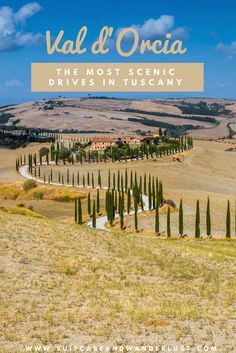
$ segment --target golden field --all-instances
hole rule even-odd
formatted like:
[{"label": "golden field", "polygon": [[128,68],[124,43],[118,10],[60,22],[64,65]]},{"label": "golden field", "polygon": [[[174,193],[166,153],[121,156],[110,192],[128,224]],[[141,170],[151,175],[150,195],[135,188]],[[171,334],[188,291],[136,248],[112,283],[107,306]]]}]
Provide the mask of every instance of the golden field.
[{"label": "golden field", "polygon": [[101,231],[89,230],[84,226],[80,226],[27,216],[6,214],[0,211],[1,236],[1,339],[1,352],[25,352],[24,345],[37,344],[51,345],[102,344],[110,345],[123,344],[148,345],[177,344],[193,347],[197,345],[215,345],[220,353],[234,352],[235,340],[236,242],[223,240],[166,240],[145,238],[117,233],[105,233]]}]

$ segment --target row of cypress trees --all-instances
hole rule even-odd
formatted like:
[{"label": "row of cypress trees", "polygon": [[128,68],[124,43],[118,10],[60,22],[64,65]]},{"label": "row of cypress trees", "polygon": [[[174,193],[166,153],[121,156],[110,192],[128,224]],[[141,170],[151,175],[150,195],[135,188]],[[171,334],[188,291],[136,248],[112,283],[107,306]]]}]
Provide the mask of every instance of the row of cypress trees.
[{"label": "row of cypress trees", "polygon": [[[210,239],[212,236],[212,226],[211,211],[210,200],[208,196],[207,200],[206,213],[205,223],[206,221],[206,234]],[[200,204],[199,200],[196,201],[195,220],[195,238],[200,238],[201,236],[201,231],[200,208]],[[226,218],[226,225],[225,227],[226,231],[225,236],[226,234],[226,238],[231,238],[231,218],[230,203],[228,199],[227,203]],[[179,235],[182,237],[184,234],[184,225],[183,204],[181,199],[179,207]],[[168,208],[167,217],[167,236],[170,237],[171,235],[170,212],[170,208]],[[159,231],[159,220],[158,209],[156,209],[156,213],[155,232],[158,233]],[[235,237],[236,235],[236,204],[235,206]]]},{"label": "row of cypress trees", "polygon": [[127,148],[123,150],[117,147],[110,150],[98,151],[82,150],[76,151],[76,146],[74,143],[69,145],[69,149],[65,148],[64,144],[58,141],[51,144],[50,149],[45,148],[45,152],[42,156],[42,148],[39,152],[38,159],[36,153],[28,156],[28,161],[25,155],[17,158],[16,163],[16,169],[19,170],[19,167],[26,163],[26,160],[29,164],[29,167],[36,166],[37,164],[42,165],[43,161],[43,157],[45,157],[45,162],[49,165],[49,161],[53,161],[57,164],[62,160],[64,165],[67,161],[73,164],[76,162],[81,164],[95,162],[97,163],[102,162],[106,163],[109,158],[112,162],[119,161],[122,159],[126,160],[133,160],[155,158],[171,155],[189,149],[193,147],[193,141],[191,137],[179,138],[170,140],[168,145],[163,146],[159,146],[152,144],[143,143],[138,147],[133,148],[128,146]]},{"label": "row of cypress trees", "polygon": [[[129,188],[125,198],[125,191],[118,191],[114,189],[109,189],[106,191],[105,208],[108,222],[112,225],[116,215],[118,212],[120,223],[120,229],[124,230],[124,219],[125,211],[129,216],[131,209],[131,191]],[[100,211],[100,201],[99,188],[97,190],[96,200],[91,201],[90,193],[88,193],[87,202],[87,212],[89,217],[92,217],[92,223],[93,227],[96,227],[96,218]],[[134,219],[134,227],[136,232],[139,232],[138,223],[138,208],[140,204],[142,209],[142,201],[139,199],[140,195],[133,193]],[[195,220],[195,238],[201,238],[200,205],[199,200],[196,201]],[[211,230],[212,223],[211,218],[211,213],[210,200],[208,196],[207,200],[206,213],[206,233],[209,238],[212,237]],[[181,199],[179,206],[178,221],[178,228],[179,234],[182,238],[184,235],[184,222],[183,203]],[[82,225],[82,213],[81,198],[75,200],[75,222]],[[231,238],[231,222],[230,201],[227,202],[226,221],[226,238]],[[166,228],[167,237],[171,237],[171,208],[167,207]],[[155,232],[158,236],[160,233],[159,206],[155,208]],[[158,194],[156,200],[156,205],[159,205]],[[235,224],[235,236],[236,234],[236,222]],[[236,210],[235,212],[235,222],[236,220]]]}]

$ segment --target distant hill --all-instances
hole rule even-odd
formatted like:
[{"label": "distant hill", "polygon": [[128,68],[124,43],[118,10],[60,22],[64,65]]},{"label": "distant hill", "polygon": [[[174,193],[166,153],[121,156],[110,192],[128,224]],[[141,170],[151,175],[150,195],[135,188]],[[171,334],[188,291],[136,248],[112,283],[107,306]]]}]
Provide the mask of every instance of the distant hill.
[{"label": "distant hill", "polygon": [[168,128],[171,130],[187,131],[195,137],[206,138],[215,138],[228,136],[229,132],[227,124],[236,122],[235,114],[236,110],[236,102],[222,99],[204,99],[200,98],[190,99],[151,99],[141,100],[113,99],[101,97],[78,98],[78,99],[63,98],[44,100],[33,102],[24,103],[14,106],[8,106],[0,108],[0,125],[32,128],[42,128],[50,130],[68,130],[109,132],[118,133],[128,133],[151,131],[157,130],[159,126]]}]

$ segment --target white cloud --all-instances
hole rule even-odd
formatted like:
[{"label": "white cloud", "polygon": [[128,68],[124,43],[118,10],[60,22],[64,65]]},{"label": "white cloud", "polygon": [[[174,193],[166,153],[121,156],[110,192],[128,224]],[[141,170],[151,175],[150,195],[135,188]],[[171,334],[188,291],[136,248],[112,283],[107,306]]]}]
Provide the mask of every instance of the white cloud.
[{"label": "white cloud", "polygon": [[26,21],[27,18],[31,17],[35,14],[41,10],[41,6],[38,3],[34,2],[33,3],[29,3],[21,7],[18,12],[15,13],[14,17],[16,21],[17,22],[21,23]]},{"label": "white cloud", "polygon": [[[129,26],[137,30],[140,40],[144,39],[153,39],[164,36],[166,33],[170,33],[175,37],[179,39],[185,38],[189,36],[189,29],[185,27],[180,27],[174,28],[174,16],[168,15],[163,15],[156,19],[151,18],[147,20],[142,24],[136,24]],[[117,35],[122,29],[124,28],[119,28],[117,31]],[[132,35],[127,34],[126,39],[128,39]]]},{"label": "white cloud", "polygon": [[217,51],[230,55],[228,56],[236,55],[236,41],[232,41],[234,42],[230,42],[232,43],[228,45],[224,45],[223,43],[219,43],[216,48],[217,50]]},{"label": "white cloud", "polygon": [[0,52],[7,51],[15,50],[27,45],[31,45],[36,43],[44,37],[39,33],[34,33],[26,32],[25,29],[26,20],[41,10],[41,8],[39,4],[35,2],[29,3],[23,6],[16,12],[11,8],[7,6],[0,7]]},{"label": "white cloud", "polygon": [[22,85],[20,81],[16,79],[13,79],[5,81],[5,87],[9,88],[13,88],[20,87]]}]

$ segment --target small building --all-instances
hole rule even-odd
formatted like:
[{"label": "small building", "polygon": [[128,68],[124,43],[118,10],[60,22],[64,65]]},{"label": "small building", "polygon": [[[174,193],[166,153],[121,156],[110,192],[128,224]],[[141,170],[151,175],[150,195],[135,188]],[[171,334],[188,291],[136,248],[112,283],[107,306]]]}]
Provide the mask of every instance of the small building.
[{"label": "small building", "polygon": [[117,139],[110,137],[94,137],[92,140],[91,146],[91,150],[103,150],[112,148],[117,146]]}]

